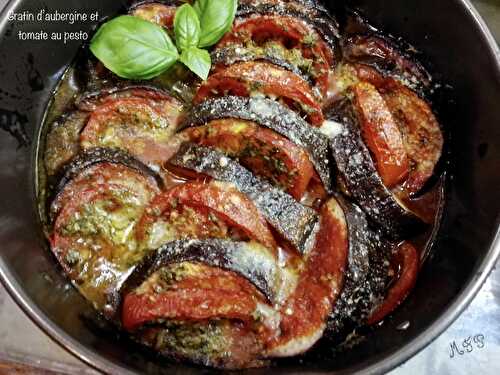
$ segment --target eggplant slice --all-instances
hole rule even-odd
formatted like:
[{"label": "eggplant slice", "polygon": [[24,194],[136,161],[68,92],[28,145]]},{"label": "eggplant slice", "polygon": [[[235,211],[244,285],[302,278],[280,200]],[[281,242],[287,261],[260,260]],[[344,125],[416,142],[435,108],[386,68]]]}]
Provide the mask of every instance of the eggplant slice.
[{"label": "eggplant slice", "polygon": [[134,16],[159,25],[169,29],[173,29],[173,21],[177,7],[182,5],[184,3],[179,0],[157,0],[155,1],[148,0],[144,1],[137,1],[129,7],[128,11],[130,15]]},{"label": "eggplant slice", "polygon": [[343,210],[337,201],[333,198],[327,201],[321,208],[320,227],[315,240],[314,247],[308,255],[299,277],[297,287],[281,309],[281,334],[268,345],[267,355],[273,357],[287,357],[303,353],[309,349],[321,338],[326,327],[325,322],[343,287],[345,269],[348,256],[348,232],[346,220]]},{"label": "eggplant slice", "polygon": [[81,159],[74,162],[61,182],[61,190],[56,201],[57,209],[53,232],[50,238],[51,248],[71,280],[80,291],[96,308],[107,316],[112,316],[115,312],[113,306],[107,305],[108,296],[113,295],[144,255],[137,247],[133,237],[133,230],[139,218],[150,201],[159,191],[158,185],[153,178],[137,168],[130,168],[116,162],[116,154],[113,162],[105,161],[109,154],[98,153],[93,159]]},{"label": "eggplant slice", "polygon": [[159,187],[163,187],[163,183],[157,174],[144,164],[129,154],[120,150],[104,148],[94,148],[82,152],[68,163],[60,172],[59,181],[54,190],[56,197],[65,188],[68,183],[75,179],[80,175],[85,173],[85,170],[96,164],[105,163],[120,164],[127,167],[141,175],[154,180]]},{"label": "eggplant slice", "polygon": [[374,223],[388,236],[393,239],[401,239],[413,234],[424,227],[422,220],[406,208],[397,199],[384,185],[376,169],[369,151],[362,139],[359,122],[353,104],[349,98],[345,98],[330,108],[328,127],[324,126],[324,133],[329,135],[332,152],[341,181],[343,190],[360,206]]},{"label": "eggplant slice", "polygon": [[249,171],[236,162],[215,149],[186,143],[180,147],[178,152],[169,162],[172,166],[188,169],[214,178],[219,180],[233,183],[237,189],[246,194],[254,203],[268,221],[282,237],[295,247],[301,253],[307,253],[311,244],[310,240],[317,224],[318,219],[314,210],[299,203],[286,193],[255,176]]},{"label": "eggplant slice", "polygon": [[273,14],[298,18],[312,25],[325,41],[334,53],[337,54],[338,49],[338,40],[340,36],[339,29],[339,24],[326,8],[316,0],[301,0],[297,1],[279,0],[240,0],[237,13],[237,17],[243,17],[255,14]]},{"label": "eggplant slice", "polygon": [[284,137],[269,129],[249,121],[237,119],[221,119],[210,121],[207,125],[188,128],[178,134],[179,138],[201,145],[213,147],[238,161],[243,166],[258,176],[264,178],[271,183],[292,195],[296,200],[300,201],[307,189],[314,174],[314,168],[305,150]]},{"label": "eggplant slice", "polygon": [[327,336],[336,340],[344,338],[349,332],[360,325],[365,323],[376,305],[382,300],[387,285],[388,273],[389,245],[375,232],[370,228],[365,214],[359,207],[340,196],[336,196],[337,200],[343,209],[347,224],[349,244],[348,260],[343,290],[328,318],[327,325]]},{"label": "eggplant slice", "polygon": [[180,361],[186,361],[203,366],[210,366],[218,369],[233,370],[264,367],[270,363],[260,358],[264,345],[256,333],[250,331],[240,324],[224,319],[205,322],[195,322],[169,321],[153,327],[145,327],[142,331],[135,334],[136,340],[169,359]]},{"label": "eggplant slice", "polygon": [[[76,109],[62,115],[51,124],[47,137],[44,158],[44,164],[49,177],[56,176],[64,166],[82,150],[82,141],[85,141],[87,127],[97,111],[104,106],[108,106],[114,101],[122,99],[126,101],[130,99],[152,103],[156,101],[166,103],[161,109],[166,116],[161,116],[170,124],[170,129],[165,129],[164,135],[168,137],[175,129],[182,108],[181,104],[166,91],[147,85],[135,85],[126,84],[115,86],[111,88],[88,92],[77,98],[75,103]],[[95,148],[101,146],[109,146],[106,144],[100,145],[99,142],[90,142],[85,148]],[[111,146],[116,146],[117,137],[111,137]],[[103,138],[110,138],[104,131]],[[94,139],[95,133],[89,138]]]},{"label": "eggplant slice", "polygon": [[144,259],[141,265],[137,267],[127,280],[120,294],[124,295],[136,288],[155,272],[169,264],[185,262],[199,262],[214,267],[219,267],[237,273],[251,282],[273,304],[280,304],[294,288],[296,277],[293,271],[281,267],[272,251],[255,242],[235,241],[223,239],[184,239],[170,242],[162,246]]},{"label": "eggplant slice", "polygon": [[329,152],[328,139],[295,113],[286,107],[270,99],[241,97],[235,96],[226,96],[226,97],[210,99],[194,107],[188,114],[180,126],[181,129],[186,127],[204,125],[213,120],[228,118],[232,118],[251,121],[268,128],[287,138],[297,145],[305,149],[328,193],[332,191],[332,180],[329,163]]},{"label": "eggplant slice", "polygon": [[[56,218],[63,205],[78,195],[79,192],[89,188],[106,188],[106,183],[111,183],[114,185],[120,185],[129,186],[134,189],[133,183],[140,183],[147,180],[147,184],[158,191],[163,187],[163,183],[158,175],[145,165],[128,154],[119,150],[100,148],[96,148],[81,153],[70,162],[65,165],[56,176],[58,180],[52,190],[52,194],[48,201],[50,206],[48,211],[51,223]],[[107,168],[107,166],[111,166],[109,175],[100,168]],[[102,181],[107,179],[110,181]]]},{"label": "eggplant slice", "polygon": [[63,166],[76,156],[80,149],[79,142],[79,137],[80,133],[85,126],[89,117],[89,113],[82,111],[76,110],[67,113],[61,116],[52,123],[46,138],[46,143],[44,157],[44,165],[48,176],[55,176]]},{"label": "eggplant slice", "polygon": [[211,54],[211,60],[216,69],[222,67],[231,65],[236,63],[263,60],[292,72],[300,77],[311,85],[314,83],[314,78],[311,74],[310,70],[311,60],[301,58],[302,63],[293,62],[293,58],[298,59],[290,53],[285,51],[283,47],[276,44],[271,43],[260,47],[255,46],[253,48],[241,45],[230,45],[220,48],[215,49]]},{"label": "eggplant slice", "polygon": [[232,238],[242,240],[250,239],[260,243],[273,251],[277,251],[277,245],[265,219],[247,196],[239,191],[229,183],[216,181],[206,182],[193,181],[181,184],[157,195],[148,207],[137,225],[136,236],[137,241],[149,249],[155,249],[173,240],[189,238],[203,239],[208,238]]},{"label": "eggplant slice", "polygon": [[91,112],[96,110],[98,106],[106,103],[112,100],[126,98],[136,97],[154,100],[170,100],[175,101],[169,92],[163,89],[147,84],[131,84],[127,82],[98,90],[84,92],[83,94],[76,98],[76,103],[77,108],[83,111]]},{"label": "eggplant slice", "polygon": [[[421,92],[431,87],[432,77],[417,60],[408,53],[403,52],[401,47],[394,41],[375,32],[368,33],[349,35],[345,36],[341,42],[343,58],[346,62],[363,64],[371,67],[377,70],[381,75],[395,78],[410,88]],[[415,49],[408,45],[408,49]]]}]

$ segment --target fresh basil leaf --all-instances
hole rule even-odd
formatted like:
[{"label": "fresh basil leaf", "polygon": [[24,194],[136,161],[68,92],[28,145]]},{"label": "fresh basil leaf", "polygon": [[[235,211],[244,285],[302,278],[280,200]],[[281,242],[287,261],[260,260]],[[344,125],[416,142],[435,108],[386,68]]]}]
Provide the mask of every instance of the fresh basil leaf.
[{"label": "fresh basil leaf", "polygon": [[182,52],[180,57],[180,61],[184,64],[193,72],[202,79],[205,80],[207,79],[211,66],[211,58],[209,52],[206,50],[197,48],[193,47],[195,48],[190,48]]},{"label": "fresh basil leaf", "polygon": [[192,47],[197,47],[199,42],[201,29],[200,26],[200,22],[197,14],[190,4],[184,4],[176,10],[174,21],[174,29],[177,47],[182,51]]},{"label": "fresh basil leaf", "polygon": [[194,9],[199,17],[201,28],[201,33],[198,47],[202,48],[211,46],[218,42],[221,38],[231,27],[233,23],[238,5],[237,0],[195,0]]},{"label": "fresh basil leaf", "polygon": [[128,79],[150,79],[162,73],[175,63],[179,57],[177,49],[164,29],[157,25],[133,16],[125,15],[113,19],[102,25],[92,39],[90,45],[90,50],[106,67],[120,77]]}]

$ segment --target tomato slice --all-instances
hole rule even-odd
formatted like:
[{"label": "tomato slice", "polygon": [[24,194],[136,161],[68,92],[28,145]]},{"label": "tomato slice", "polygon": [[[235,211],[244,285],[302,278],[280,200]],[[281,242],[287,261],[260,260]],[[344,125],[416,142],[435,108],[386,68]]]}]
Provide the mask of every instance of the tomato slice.
[{"label": "tomato slice", "polygon": [[373,85],[378,91],[385,103],[383,107],[388,109],[401,135],[403,145],[407,155],[408,173],[403,185],[404,192],[409,196],[418,193],[433,174],[436,165],[442,154],[444,140],[440,126],[428,103],[419,97],[417,93],[398,80],[390,77],[386,77],[372,67],[360,64],[344,64],[338,67],[332,80],[331,95],[335,97],[348,87],[364,82]]},{"label": "tomato slice", "polygon": [[388,73],[393,76],[397,76],[408,81],[409,85],[421,85],[428,86],[431,81],[430,76],[421,65],[412,60],[399,50],[399,49],[393,42],[386,38],[375,35],[355,35],[347,37],[343,42],[343,55],[345,60],[352,63],[359,63],[374,67],[381,73]]},{"label": "tomato slice", "polygon": [[167,143],[175,129],[180,112],[180,107],[174,102],[170,100],[156,101],[138,97],[120,98],[107,100],[93,111],[87,124],[80,135],[81,146],[85,149],[97,147],[108,147],[126,150],[143,162],[150,165],[157,165],[171,157],[172,149]]},{"label": "tomato slice", "polygon": [[161,269],[156,272],[135,291],[126,295],[123,302],[122,317],[123,326],[127,331],[132,331],[148,322],[153,322],[159,319],[194,320],[205,320],[213,318],[234,319],[248,323],[254,320],[252,316],[257,307],[257,301],[262,303],[263,299],[258,292],[248,281],[232,272],[199,264],[182,263]]},{"label": "tomato slice", "polygon": [[55,222],[53,235],[50,239],[51,248],[64,269],[80,291],[98,309],[111,316],[115,311],[107,311],[114,308],[107,306],[108,297],[118,289],[134,266],[142,259],[144,252],[137,249],[133,235],[133,231],[137,221],[148,202],[143,200],[133,192],[120,186],[108,184],[104,187],[100,186],[90,188],[81,192],[63,207]]},{"label": "tomato slice", "polygon": [[363,138],[374,157],[378,171],[385,185],[390,188],[402,181],[408,174],[409,169],[407,153],[403,143],[403,139],[400,131],[392,115],[382,97],[378,92],[375,87],[368,83],[357,83],[353,88],[353,92],[355,96],[355,104],[361,121],[362,127]]},{"label": "tomato slice", "polygon": [[254,15],[237,19],[231,32],[227,33],[218,44],[216,48],[221,48],[230,45],[239,44],[249,48],[253,46],[262,46],[270,42],[277,43],[289,50],[297,50],[301,53],[294,53],[296,62],[306,59],[312,59],[311,73],[318,85],[321,95],[326,94],[330,67],[334,61],[334,57],[333,52],[328,45],[317,32],[314,28],[304,21],[291,16],[271,15]]},{"label": "tomato slice", "polygon": [[[51,207],[55,219],[53,232],[50,238],[51,248],[63,268],[84,296],[99,309],[105,309],[108,294],[116,290],[127,276],[129,271],[140,261],[143,255],[136,247],[133,231],[138,218],[142,215],[144,209],[159,191],[156,180],[122,164],[101,162],[84,169],[69,182],[64,185]],[[103,311],[112,315],[114,311]]]},{"label": "tomato slice", "polygon": [[168,29],[172,29],[175,15],[177,8],[176,6],[169,5],[158,3],[145,3],[135,7],[131,9],[130,14],[134,16],[142,19],[159,25],[164,27]]},{"label": "tomato slice", "polygon": [[286,138],[271,130],[259,126],[255,123],[248,121],[232,119],[213,120],[205,126],[186,129],[180,136],[186,137],[191,141],[202,145],[215,147],[234,158],[238,158],[240,163],[255,173],[265,177],[276,185],[281,187],[298,200],[302,197],[314,172],[314,169],[305,151]]},{"label": "tomato slice", "polygon": [[205,183],[201,182],[187,182],[157,196],[153,201],[138,225],[137,236],[138,240],[145,243],[148,248],[157,248],[166,242],[180,238],[223,238],[229,236],[237,237],[243,235],[258,242],[271,249],[276,249],[276,243],[263,217],[249,199],[230,184],[218,182]]},{"label": "tomato slice", "polygon": [[[262,365],[261,357],[264,346],[269,337],[277,334],[273,319],[277,314],[271,307],[264,304],[262,296],[258,292],[249,282],[231,272],[201,264],[184,262],[175,264],[162,268],[153,274],[138,288],[125,296],[122,311],[122,320],[124,328],[157,351],[167,354],[214,366],[228,368],[242,368]],[[192,341],[200,343],[193,347]],[[179,331],[184,333],[179,340]],[[188,342],[182,337],[189,337]]]},{"label": "tomato slice", "polygon": [[119,99],[140,98],[147,100],[152,105],[161,108],[165,104],[166,113],[168,113],[169,103],[180,108],[182,105],[167,92],[152,86],[142,85],[130,85],[132,86],[118,87],[113,87],[109,89],[103,89],[99,91],[88,93],[77,100],[76,105],[81,111],[92,112],[96,110],[101,105],[109,103]]},{"label": "tomato slice", "polygon": [[248,325],[226,319],[217,319],[206,321],[188,321],[184,322],[174,321],[168,321],[160,325],[146,326],[134,335],[141,343],[151,348],[156,352],[170,359],[174,358],[180,361],[188,361],[201,366],[227,370],[237,370],[262,367],[270,364],[262,359],[263,344],[258,332],[254,332]]},{"label": "tomato slice", "polygon": [[403,188],[411,195],[420,191],[429,178],[433,175],[435,167],[441,156],[444,142],[442,133],[438,122],[429,105],[414,92],[395,80],[391,79],[387,79],[379,89],[403,136],[403,140],[409,159],[410,168],[408,177],[405,181]]},{"label": "tomato slice", "polygon": [[194,103],[198,104],[208,98],[216,96],[232,95],[241,96],[266,95],[279,98],[293,109],[298,111],[306,116],[311,124],[315,126],[320,126],[324,120],[321,107],[315,97],[306,81],[294,73],[265,62],[246,62],[232,65],[210,76],[200,87],[194,99]]},{"label": "tomato slice", "polygon": [[109,189],[109,186],[122,187],[122,189],[133,191],[141,201],[148,201],[151,197],[159,192],[158,186],[154,178],[140,173],[122,164],[107,162],[100,162],[85,169],[67,183],[61,191],[57,195],[51,205],[51,215],[54,219],[62,208],[81,194],[88,189],[100,192],[104,192]]},{"label": "tomato slice", "polygon": [[399,270],[396,281],[393,284],[388,291],[384,301],[375,309],[368,320],[367,324],[372,325],[383,320],[388,315],[392,312],[403,302],[415,285],[419,268],[419,259],[417,250],[408,242],[406,241],[400,244],[394,257],[394,262]]},{"label": "tomato slice", "polygon": [[316,238],[315,246],[308,255],[296,288],[281,310],[282,318],[280,326],[281,330],[281,335],[269,343],[268,355],[280,357],[296,355],[305,352],[321,337],[325,328],[325,321],[342,289],[348,252],[348,238],[347,225],[343,211],[335,199],[331,199],[321,207],[320,228]]}]

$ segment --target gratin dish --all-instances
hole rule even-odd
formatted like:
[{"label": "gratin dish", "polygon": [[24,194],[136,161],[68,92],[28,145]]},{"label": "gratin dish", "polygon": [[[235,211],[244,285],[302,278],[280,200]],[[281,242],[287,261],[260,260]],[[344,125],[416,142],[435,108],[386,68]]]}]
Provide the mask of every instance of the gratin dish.
[{"label": "gratin dish", "polygon": [[[438,109],[441,121],[447,125],[449,154],[447,197],[442,225],[432,252],[420,274],[416,288],[409,298],[384,325],[370,332],[366,340],[339,356],[321,355],[299,361],[290,360],[270,369],[274,372],[314,372],[335,373],[363,371],[370,373],[383,372],[404,361],[426,345],[449,325],[468,304],[491,270],[500,249],[494,245],[497,240],[499,203],[496,195],[500,189],[500,175],[496,170],[500,157],[497,145],[500,141],[500,109],[496,103],[500,94],[500,77],[499,54],[496,44],[477,14],[468,2],[451,0],[438,2],[354,1],[350,5],[362,11],[371,22],[389,32],[402,36],[417,47],[436,71],[443,73],[441,79],[453,87]],[[49,9],[89,12],[98,8],[102,16],[116,14],[125,4],[118,2],[88,3],[53,1],[43,4],[14,1],[7,6],[0,22],[2,36],[0,61],[2,81],[1,126],[12,135],[1,138],[1,226],[2,250],[0,254],[0,273],[5,284],[20,305],[42,329],[73,353],[100,370],[112,373],[131,371],[154,373],[174,371],[181,373],[195,372],[196,368],[159,361],[111,334],[98,329],[89,322],[90,308],[61,275],[51,254],[47,251],[36,215],[35,170],[39,132],[46,106],[59,79],[79,48],[77,43],[62,47],[56,42],[34,42],[17,40],[17,30],[33,26],[9,23],[6,16],[9,11],[31,10],[35,12],[45,5]],[[49,31],[68,27],[53,23],[42,26]],[[396,330],[397,326],[406,321],[411,323],[405,331]],[[91,25],[73,25],[74,30]]]}]

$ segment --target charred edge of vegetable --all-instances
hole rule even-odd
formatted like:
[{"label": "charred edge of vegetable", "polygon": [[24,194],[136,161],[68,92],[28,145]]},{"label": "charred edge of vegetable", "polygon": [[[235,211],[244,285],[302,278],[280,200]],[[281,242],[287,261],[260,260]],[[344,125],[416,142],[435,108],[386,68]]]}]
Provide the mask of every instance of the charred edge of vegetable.
[{"label": "charred edge of vegetable", "polygon": [[229,118],[251,121],[270,129],[285,137],[297,145],[305,149],[327,191],[332,193],[332,180],[329,163],[331,157],[327,139],[293,111],[278,103],[269,99],[239,97],[235,96],[225,96],[227,97],[209,99],[194,107],[184,120],[179,128],[181,129],[191,126],[203,125],[213,120]]},{"label": "charred edge of vegetable", "polygon": [[[406,72],[411,76],[407,78],[415,77],[418,81],[416,88],[419,93],[423,96],[427,96],[434,78],[420,62],[422,55],[414,46],[394,37],[382,33],[371,25],[361,13],[355,10],[347,9],[347,24],[345,34],[340,41],[340,47],[342,51],[343,58],[351,62],[356,62],[371,66],[383,74],[391,74],[402,75]],[[406,68],[397,64],[395,59],[391,59],[392,63],[388,63],[385,59],[378,56],[374,56],[364,61],[361,59],[353,59],[345,55],[346,46],[352,38],[375,38],[379,39],[394,56],[397,56],[408,64]]]},{"label": "charred edge of vegetable", "polygon": [[150,91],[164,97],[165,100],[169,100],[176,101],[175,97],[168,91],[163,88],[155,86],[150,83],[140,83],[132,84],[126,81],[122,81],[112,86],[97,89],[99,90],[86,91],[76,99],[75,104],[81,111],[93,111],[95,106],[98,105],[99,101],[108,96],[109,96],[134,90],[141,90]]},{"label": "charred edge of vegetable", "polygon": [[58,177],[58,182],[52,190],[53,192],[48,202],[49,205],[64,189],[67,184],[86,169],[96,164],[107,162],[117,164],[121,164],[130,168],[138,172],[143,175],[154,178],[159,187],[163,187],[163,181],[157,174],[144,164],[129,154],[118,149],[98,148],[94,148],[83,152],[78,155],[68,164],[67,164]]},{"label": "charred edge of vegetable", "polygon": [[337,170],[348,192],[369,217],[388,237],[396,240],[407,237],[425,228],[423,221],[399,203],[394,196],[384,185],[376,169],[370,153],[362,139],[359,123],[352,104],[348,98],[343,98],[330,109],[328,118],[342,125],[344,130],[329,140]]},{"label": "charred edge of vegetable", "polygon": [[274,256],[267,248],[254,242],[245,242],[220,239],[210,239],[200,240],[191,239],[187,240],[175,240],[162,246],[150,255],[146,256],[127,279],[119,292],[112,297],[111,305],[117,307],[123,295],[135,289],[150,276],[161,268],[172,263],[191,262],[199,262],[214,267],[219,267],[234,272],[247,279],[272,303],[276,303],[282,280],[280,268]]},{"label": "charred edge of vegetable", "polygon": [[312,25],[323,38],[328,45],[332,50],[334,55],[338,57],[339,53],[339,46],[338,41],[340,37],[339,26],[338,22],[329,12],[329,11],[318,2],[313,0],[295,1],[269,1],[263,0],[256,3],[249,1],[241,1],[237,13],[237,17],[246,17],[253,14],[275,14],[284,16],[288,16],[300,19]]},{"label": "charred edge of vegetable", "polygon": [[263,60],[271,63],[287,70],[297,75],[310,84],[313,85],[313,80],[311,75],[305,74],[296,66],[285,60],[266,52],[262,55],[258,55],[247,49],[243,46],[235,45],[225,47],[214,50],[211,54],[212,63],[215,65],[220,64],[224,66],[228,66],[240,62],[245,62]]},{"label": "charred edge of vegetable", "polygon": [[343,197],[336,194],[337,200],[342,208],[347,221],[349,244],[348,262],[343,290],[328,319],[327,326],[326,338],[330,340],[342,340],[355,328],[366,321],[375,305],[383,297],[386,285],[387,265],[388,244],[379,237],[369,226],[366,216],[360,208]]},{"label": "charred edge of vegetable", "polygon": [[318,216],[314,210],[301,204],[288,194],[255,176],[249,171],[236,162],[215,149],[196,145],[191,143],[184,143],[180,148],[177,154],[168,162],[172,165],[193,170],[199,173],[208,175],[216,179],[233,183],[236,188],[247,195],[267,220],[285,240],[289,242],[302,254],[307,253],[311,244],[310,239],[318,224]]}]

